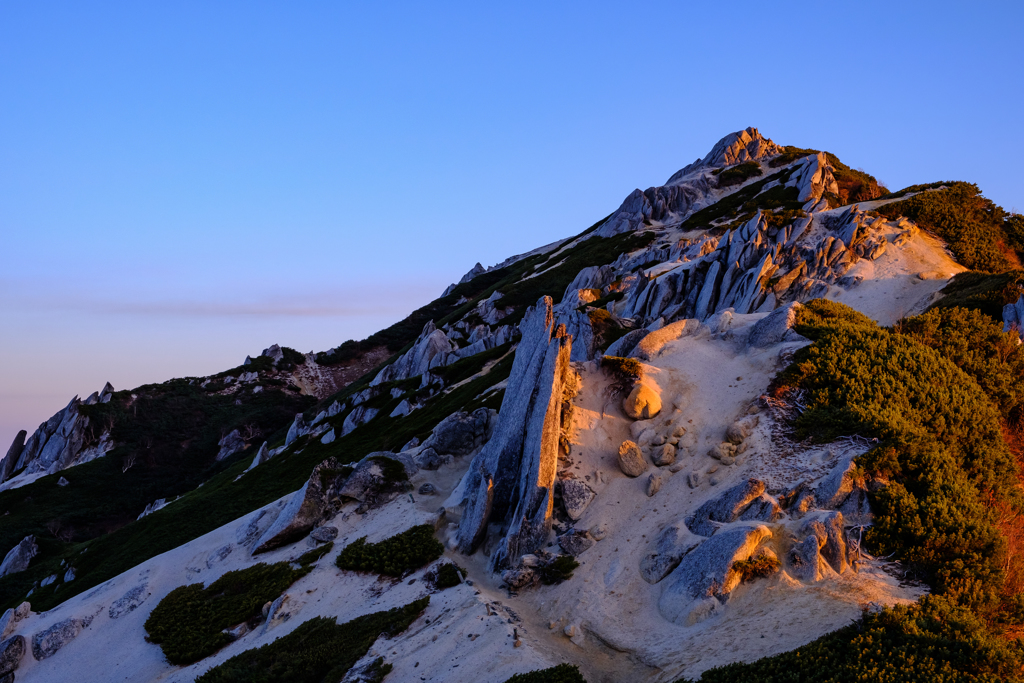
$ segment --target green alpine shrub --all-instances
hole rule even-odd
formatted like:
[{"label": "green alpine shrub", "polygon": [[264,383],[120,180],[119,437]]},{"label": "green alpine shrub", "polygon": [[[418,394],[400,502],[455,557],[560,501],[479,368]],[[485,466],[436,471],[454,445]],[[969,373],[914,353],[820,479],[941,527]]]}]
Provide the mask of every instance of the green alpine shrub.
[{"label": "green alpine shrub", "polygon": [[444,546],[434,538],[434,529],[432,525],[422,524],[377,543],[367,544],[364,536],[354,541],[344,548],[336,560],[337,567],[344,570],[368,572],[397,577],[419,568],[440,557],[444,550]]},{"label": "green alpine shrub", "polygon": [[223,630],[245,622],[261,620],[263,605],[275,599],[297,580],[309,572],[312,568],[292,569],[288,562],[269,565],[261,563],[245,569],[228,572],[204,589],[203,584],[192,584],[178,587],[162,599],[145,623],[149,641],[160,645],[169,663],[177,665],[191,664],[215,652],[232,640]]},{"label": "green alpine shrub", "polygon": [[[340,625],[336,623],[336,618],[316,617],[305,622],[289,634],[261,647],[248,650],[227,660],[196,679],[196,683],[333,683],[341,680],[357,661],[364,656],[379,636],[392,637],[405,631],[422,613],[429,603],[428,596],[402,607],[362,616]],[[372,670],[379,682],[390,671],[391,666],[378,657]]]}]

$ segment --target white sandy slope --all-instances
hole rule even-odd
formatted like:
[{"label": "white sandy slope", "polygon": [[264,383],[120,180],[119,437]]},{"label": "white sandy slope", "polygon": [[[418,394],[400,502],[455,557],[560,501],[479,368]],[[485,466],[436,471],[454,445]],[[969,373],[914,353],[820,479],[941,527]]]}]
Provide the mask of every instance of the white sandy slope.
[{"label": "white sandy slope", "polygon": [[[851,441],[816,447],[788,443],[766,410],[739,463],[727,468],[706,455],[733,420],[750,412],[782,363],[779,355],[795,344],[752,350],[744,343],[750,325],[764,315],[736,316],[720,334],[705,332],[669,343],[647,366],[652,380],[660,387],[666,406],[654,422],[661,430],[669,422],[687,427],[675,468],[655,468],[665,480],[661,491],[649,499],[645,493],[646,475],[631,480],[617,468],[616,452],[631,424],[595,362],[579,366],[584,388],[575,401],[575,435],[568,468],[599,493],[576,527],[607,526],[608,536],[580,556],[581,565],[571,581],[509,595],[482,555],[451,557],[468,569],[473,583],[433,594],[426,614],[395,640],[378,640],[367,658],[382,656],[395,666],[387,681],[502,682],[510,675],[567,661],[579,664],[588,681],[673,681],[728,662],[747,661],[793,649],[856,619],[865,605],[912,601],[921,595],[920,587],[902,586],[878,564],[869,563],[814,584],[802,583],[784,573],[738,587],[720,615],[688,628],[668,622],[657,610],[662,585],[648,585],[639,575],[638,564],[661,529],[684,518],[705,501],[749,476],[766,480],[771,491],[781,491],[803,480],[812,484],[846,455],[863,452],[868,445]],[[350,508],[330,522],[341,529],[336,547],[315,570],[288,590],[287,620],[275,620],[265,633],[261,627],[196,665],[180,668],[167,664],[157,646],[145,642],[144,622],[161,598],[178,585],[200,581],[208,584],[230,569],[295,558],[310,548],[308,540],[253,559],[236,541],[235,532],[248,516],[151,560],[43,614],[33,614],[16,629],[28,638],[62,619],[93,615],[92,624],[51,658],[38,663],[27,653],[17,673],[18,681],[187,681],[237,653],[273,641],[313,616],[331,616],[343,622],[360,615],[407,604],[427,593],[422,569],[398,583],[336,570],[332,561],[343,545],[363,535],[373,542],[420,523],[433,522],[441,502],[456,486],[471,458],[465,457],[438,471],[418,473],[414,485],[429,481],[439,488],[437,496],[402,496],[380,510],[357,516]],[[865,278],[849,291],[833,287],[829,295],[887,325],[924,308],[953,273],[962,270],[933,238],[920,233],[904,247],[892,246],[876,261],[861,260],[850,274]],[[112,602],[143,582],[151,595],[136,611],[112,620],[107,611]],[[783,554],[786,532],[775,524],[772,545]],[[702,473],[701,485],[692,490],[685,480],[690,470]],[[210,555],[227,544],[233,549],[222,561]],[[710,484],[711,470],[717,467],[718,484]]]}]

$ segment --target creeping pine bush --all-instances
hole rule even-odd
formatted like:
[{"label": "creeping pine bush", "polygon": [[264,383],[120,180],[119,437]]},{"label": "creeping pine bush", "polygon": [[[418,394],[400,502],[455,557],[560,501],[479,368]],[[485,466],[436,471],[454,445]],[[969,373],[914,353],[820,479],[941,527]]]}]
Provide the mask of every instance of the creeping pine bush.
[{"label": "creeping pine bush", "polygon": [[823,683],[1018,683],[1024,679],[1021,671],[1020,647],[990,634],[981,620],[969,610],[939,596],[926,596],[919,604],[894,607],[877,614],[865,614],[859,622],[836,631],[795,650],[749,663],[738,663],[704,671],[699,683]]},{"label": "creeping pine bush", "polygon": [[443,545],[434,538],[434,529],[432,525],[423,524],[374,544],[367,544],[364,537],[354,541],[344,548],[336,560],[336,565],[343,570],[368,572],[397,577],[423,566],[441,556],[444,549]]},{"label": "creeping pine bush", "polygon": [[[227,660],[196,679],[196,683],[334,683],[341,680],[357,661],[364,656],[379,636],[391,637],[404,631],[418,618],[429,603],[429,598],[425,597],[403,607],[362,616],[340,625],[336,623],[336,618],[316,617],[305,622],[289,634],[261,647],[248,650]],[[381,681],[391,668],[379,658],[374,662],[371,680]]]},{"label": "creeping pine bush", "polygon": [[946,242],[958,261],[972,270],[997,273],[1020,267],[1020,257],[1024,255],[1024,251],[1016,252],[1014,248],[1016,236],[1014,219],[1008,222],[1006,212],[1000,207],[984,197],[976,185],[963,182],[952,182],[944,189],[921,193],[906,199],[879,207],[876,211],[891,219],[906,216],[937,235]]},{"label": "creeping pine bush", "polygon": [[1024,270],[1016,270],[997,274],[992,274],[970,271],[956,274],[942,290],[943,297],[930,308],[940,308],[960,307],[977,310],[997,321],[1002,321],[1003,308],[1007,304],[1016,302],[1024,293]]},{"label": "creeping pine bush", "polygon": [[294,582],[309,572],[310,568],[292,569],[288,562],[267,565],[261,563],[245,569],[228,572],[208,587],[198,584],[181,586],[171,591],[155,608],[145,623],[149,641],[160,646],[170,664],[181,665],[191,664],[215,652],[232,640],[223,630],[242,623],[262,618],[262,608],[265,603],[276,598]]},{"label": "creeping pine bush", "polygon": [[579,671],[577,666],[564,663],[551,668],[514,675],[506,680],[505,683],[586,683],[585,679]]},{"label": "creeping pine bush", "polygon": [[759,164],[753,160],[714,172],[713,175],[717,175],[717,185],[722,188],[740,184],[744,182],[750,178],[762,175],[762,171]]},{"label": "creeping pine bush", "polygon": [[[793,364],[774,381],[773,391],[797,388],[804,390],[806,409],[794,422],[799,433],[825,441],[853,433],[880,438],[881,444],[857,461],[865,474],[890,482],[872,500],[876,520],[865,539],[881,554],[893,553],[916,569],[936,590],[989,615],[996,609],[1006,545],[995,525],[992,500],[1016,501],[1016,484],[1017,466],[1002,438],[998,403],[983,390],[983,385],[1000,387],[998,366],[990,371],[963,348],[962,335],[966,335],[982,355],[992,346],[990,329],[971,316],[934,314],[904,323],[907,334],[887,331],[841,304],[817,299],[798,311],[795,330],[817,341],[796,353]],[[915,338],[915,334],[935,345],[934,349]],[[973,367],[984,384],[970,374]],[[958,359],[969,372],[957,366]]]}]

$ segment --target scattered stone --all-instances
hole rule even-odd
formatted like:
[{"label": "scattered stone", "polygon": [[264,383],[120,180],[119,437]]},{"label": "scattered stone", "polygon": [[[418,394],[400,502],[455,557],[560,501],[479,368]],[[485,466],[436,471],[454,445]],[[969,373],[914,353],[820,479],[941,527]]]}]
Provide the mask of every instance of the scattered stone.
[{"label": "scattered stone", "polygon": [[728,428],[726,437],[728,442],[738,445],[751,435],[758,424],[759,420],[759,415],[751,415],[736,421]]},{"label": "scattered stone", "polygon": [[608,533],[608,529],[606,524],[603,523],[592,526],[589,531],[592,538],[597,541],[600,541],[607,537]]},{"label": "scattered stone", "polygon": [[326,543],[334,541],[339,536],[339,531],[337,527],[333,526],[322,526],[316,528],[310,533],[310,537],[315,541],[321,543]]},{"label": "scattered stone", "polygon": [[749,479],[727,490],[717,498],[707,501],[690,516],[686,520],[686,524],[692,533],[704,536],[711,536],[718,529],[718,525],[737,521],[742,513],[753,501],[764,493],[766,487],[765,482],[754,479]]},{"label": "scattered stone", "polygon": [[513,591],[533,583],[536,579],[536,572],[531,568],[527,567],[519,569],[511,569],[503,571],[501,575],[503,582]]},{"label": "scattered stone", "polygon": [[661,399],[657,392],[648,384],[642,382],[637,384],[623,402],[623,408],[627,415],[634,419],[649,419],[654,417],[661,411],[662,405]]},{"label": "scattered stone", "polygon": [[661,490],[662,482],[662,476],[656,472],[649,475],[646,485],[646,494],[648,497],[652,497]]},{"label": "scattered stone", "polygon": [[687,476],[687,482],[690,488],[696,488],[700,485],[701,476],[700,472],[696,471],[690,471]]},{"label": "scattered stone", "polygon": [[624,441],[621,445],[618,451],[618,463],[622,472],[628,476],[633,477],[639,476],[647,469],[647,465],[644,459],[641,451],[637,444],[631,441]]},{"label": "scattered stone", "polygon": [[332,428],[320,439],[321,443],[325,445],[332,443],[336,437],[334,428]]},{"label": "scattered stone", "polygon": [[670,443],[657,447],[652,454],[652,460],[655,465],[660,466],[667,466],[672,464],[676,458],[676,447]]},{"label": "scattered stone", "polygon": [[421,485],[418,490],[418,493],[422,495],[436,495],[437,491],[436,487],[432,483],[426,482]]},{"label": "scattered stone", "polygon": [[73,567],[69,567],[64,576],[64,582],[66,583],[72,581],[76,578],[76,574]]},{"label": "scattered stone", "polygon": [[32,652],[35,659],[40,661],[53,655],[69,642],[79,635],[82,630],[90,625],[92,621],[92,616],[81,619],[71,618],[58,622],[47,629],[35,634],[32,638]]},{"label": "scattered stone", "polygon": [[563,506],[568,516],[573,520],[579,520],[597,494],[583,481],[579,479],[564,479],[560,481],[561,489],[561,494]]},{"label": "scattered stone", "polygon": [[108,609],[108,614],[111,619],[116,619],[135,610],[150,596],[147,583],[143,583],[132,588],[121,597],[113,602]]},{"label": "scattered stone", "polygon": [[581,531],[574,529],[570,529],[570,531],[558,537],[559,546],[567,553],[574,556],[578,556],[593,546],[596,542],[587,531]]},{"label": "scattered stone", "polygon": [[735,457],[737,450],[735,445],[728,442],[724,442],[708,450],[708,455],[717,460],[727,457]]},{"label": "scattered stone", "polygon": [[70,482],[63,476],[61,476],[58,481],[57,484],[62,487],[68,486]]},{"label": "scattered stone", "polygon": [[34,535],[28,535],[21,542],[8,552],[0,566],[0,577],[6,576],[12,574],[25,570],[28,566],[30,562],[38,553],[38,547],[36,543]]},{"label": "scattered stone", "polygon": [[428,446],[420,450],[415,457],[415,461],[421,468],[429,471],[433,471],[438,469],[442,466],[448,465],[454,462],[454,457],[449,454],[440,454],[433,448]]}]

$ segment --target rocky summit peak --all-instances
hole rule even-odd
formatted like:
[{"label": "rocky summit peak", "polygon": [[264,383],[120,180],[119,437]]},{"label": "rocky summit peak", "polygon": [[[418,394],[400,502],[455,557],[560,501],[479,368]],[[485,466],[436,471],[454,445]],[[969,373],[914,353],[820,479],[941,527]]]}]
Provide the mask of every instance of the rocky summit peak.
[{"label": "rocky summit peak", "polygon": [[723,167],[745,162],[758,160],[779,154],[783,152],[783,148],[764,136],[755,127],[749,127],[743,130],[726,135],[716,143],[712,149],[703,159],[699,159],[680,170],[669,179],[666,184],[670,184],[699,168],[708,167]]}]

